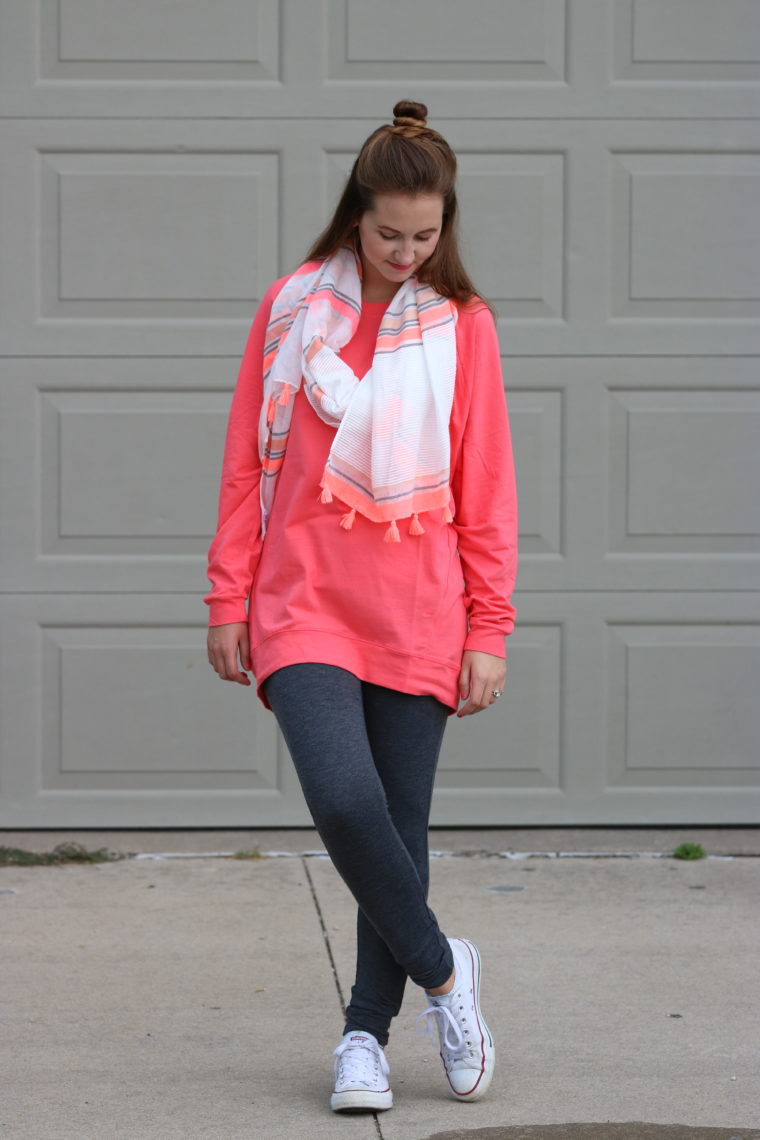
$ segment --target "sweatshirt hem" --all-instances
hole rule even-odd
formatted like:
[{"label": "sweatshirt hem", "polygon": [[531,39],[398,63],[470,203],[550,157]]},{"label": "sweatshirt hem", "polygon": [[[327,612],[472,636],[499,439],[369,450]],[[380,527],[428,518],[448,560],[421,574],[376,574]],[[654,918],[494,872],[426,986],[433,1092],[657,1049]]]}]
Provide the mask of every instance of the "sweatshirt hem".
[{"label": "sweatshirt hem", "polygon": [[262,685],[278,669],[291,665],[309,662],[331,665],[351,672],[362,681],[413,695],[431,695],[448,707],[450,715],[457,711],[459,704],[458,686],[460,666],[440,658],[406,653],[396,648],[315,629],[297,629],[277,632],[269,635],[251,650],[252,665],[257,685],[257,696],[265,707],[271,710]]}]

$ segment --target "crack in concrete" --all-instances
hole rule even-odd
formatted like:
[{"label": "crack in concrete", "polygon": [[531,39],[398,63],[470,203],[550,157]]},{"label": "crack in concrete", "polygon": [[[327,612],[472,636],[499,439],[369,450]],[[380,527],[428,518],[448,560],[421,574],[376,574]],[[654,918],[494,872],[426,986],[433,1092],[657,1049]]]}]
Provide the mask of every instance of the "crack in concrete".
[{"label": "crack in concrete", "polygon": [[[339,1002],[341,1017],[345,1017],[346,1004],[339,978],[327,928],[317,894],[314,882],[309,870],[304,856],[312,853],[301,853],[301,861],[305,876],[308,883],[312,899],[317,915],[322,933],[328,959],[333,975]],[[376,1133],[379,1140],[383,1140],[383,1135],[377,1113],[371,1113],[374,1122]]]},{"label": "crack in concrete", "polygon": [[302,857],[301,861],[305,876],[309,886],[312,899],[318,918],[322,933],[327,955],[331,968],[340,1006],[341,1017],[345,1014],[345,1000],[341,987],[328,933],[314,883],[305,860]]}]

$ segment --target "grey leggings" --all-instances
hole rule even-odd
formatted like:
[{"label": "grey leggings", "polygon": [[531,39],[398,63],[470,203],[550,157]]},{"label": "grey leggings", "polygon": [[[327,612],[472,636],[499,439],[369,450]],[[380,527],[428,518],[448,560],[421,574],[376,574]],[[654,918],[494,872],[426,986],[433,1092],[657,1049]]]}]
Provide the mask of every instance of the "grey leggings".
[{"label": "grey leggings", "polygon": [[360,681],[354,674],[334,666],[306,662],[277,670],[262,685],[288,745],[312,818],[335,867],[358,903],[356,979],[347,1009],[344,1031],[361,1030],[374,1034],[382,1045],[387,1043],[391,1019],[400,1011],[407,976],[429,990],[445,983],[454,969],[451,949],[427,903],[428,880],[428,823],[435,772],[449,709],[432,696],[416,696]]}]

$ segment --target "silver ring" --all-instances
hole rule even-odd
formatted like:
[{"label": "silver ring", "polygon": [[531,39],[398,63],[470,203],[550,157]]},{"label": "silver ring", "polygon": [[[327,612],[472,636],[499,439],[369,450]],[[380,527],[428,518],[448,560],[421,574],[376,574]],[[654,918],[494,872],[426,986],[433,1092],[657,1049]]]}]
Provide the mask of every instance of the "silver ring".
[{"label": "silver ring", "polygon": [[495,689],[491,691],[494,698],[499,698],[503,693],[501,690]]}]

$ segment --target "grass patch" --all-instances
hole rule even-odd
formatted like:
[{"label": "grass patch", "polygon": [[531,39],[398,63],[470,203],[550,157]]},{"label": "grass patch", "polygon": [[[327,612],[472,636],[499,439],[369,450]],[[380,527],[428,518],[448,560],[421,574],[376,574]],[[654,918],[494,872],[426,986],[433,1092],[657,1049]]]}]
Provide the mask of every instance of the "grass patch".
[{"label": "grass patch", "polygon": [[262,856],[258,848],[254,848],[254,849],[235,852],[234,858],[239,859],[246,859],[250,860],[261,859]]},{"label": "grass patch", "polygon": [[58,845],[50,852],[34,852],[14,847],[0,846],[0,866],[60,865],[66,863],[97,863],[121,859],[128,857],[118,852],[109,852],[106,848],[90,851],[77,842],[65,842]]},{"label": "grass patch", "polygon": [[698,860],[706,857],[706,852],[700,843],[684,842],[677,847],[673,852],[673,857],[683,860]]}]

